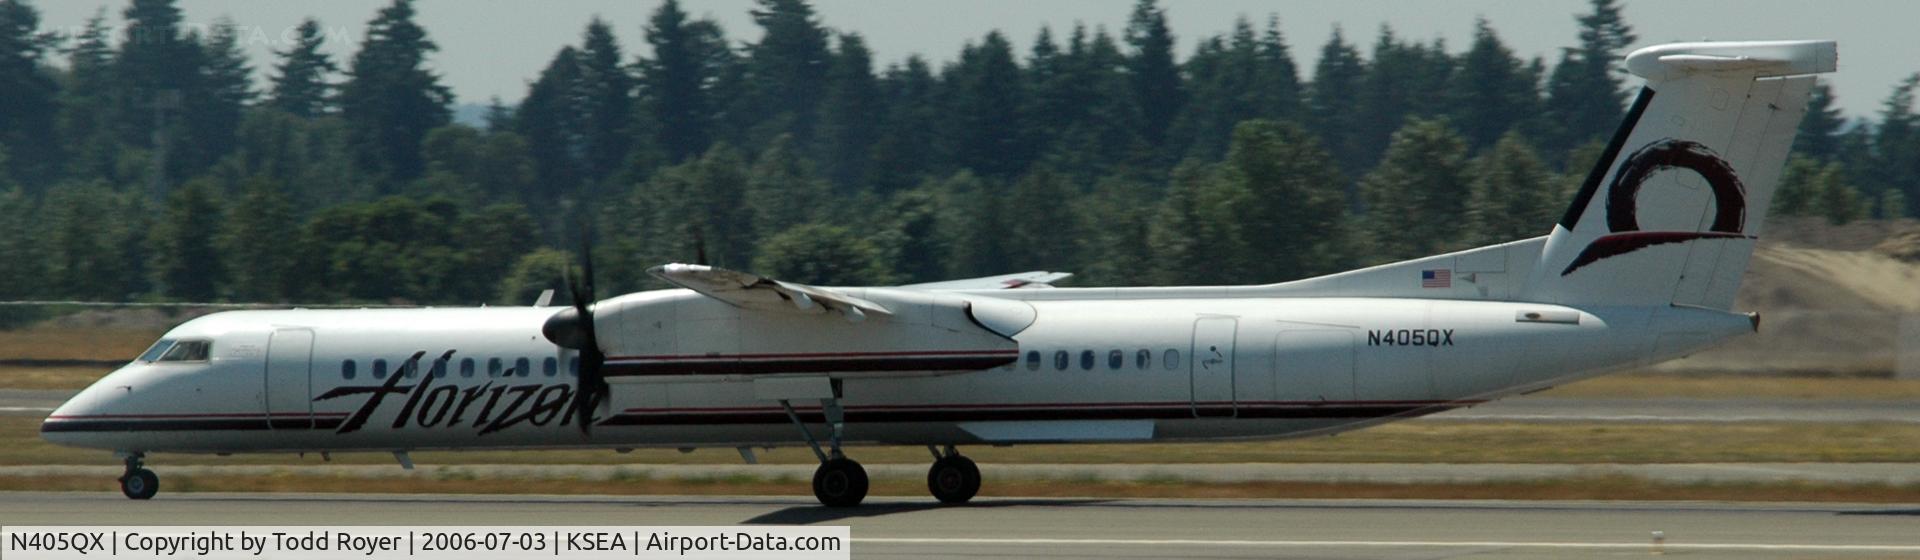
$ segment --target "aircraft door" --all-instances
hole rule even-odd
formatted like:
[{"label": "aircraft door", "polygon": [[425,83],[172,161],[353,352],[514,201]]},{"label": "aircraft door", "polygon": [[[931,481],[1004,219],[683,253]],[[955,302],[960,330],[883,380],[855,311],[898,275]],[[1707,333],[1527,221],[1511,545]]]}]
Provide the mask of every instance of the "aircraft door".
[{"label": "aircraft door", "polygon": [[1206,317],[1194,322],[1192,344],[1190,349],[1191,393],[1192,406],[1196,417],[1231,417],[1235,415],[1234,372],[1234,354],[1237,319],[1230,317]]},{"label": "aircraft door", "polygon": [[264,379],[267,407],[267,411],[276,422],[271,422],[275,428],[281,427],[286,419],[303,422],[311,419],[311,363],[314,332],[308,329],[281,329],[274,332],[270,339]]}]

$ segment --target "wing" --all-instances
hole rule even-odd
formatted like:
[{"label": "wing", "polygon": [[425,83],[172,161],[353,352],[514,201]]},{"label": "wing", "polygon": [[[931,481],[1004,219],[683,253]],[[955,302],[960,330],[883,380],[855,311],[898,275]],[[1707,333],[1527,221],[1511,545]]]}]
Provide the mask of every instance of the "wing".
[{"label": "wing", "polygon": [[1040,271],[1029,271],[1020,273],[965,279],[905,285],[898,287],[911,289],[935,291],[1051,288],[1052,283],[1071,277],[1073,273]]},{"label": "wing", "polygon": [[816,313],[837,312],[854,321],[863,320],[867,314],[892,315],[884,306],[831,289],[779,281],[748,273],[706,266],[675,263],[654,267],[647,271],[655,277],[744,309],[794,313]]}]

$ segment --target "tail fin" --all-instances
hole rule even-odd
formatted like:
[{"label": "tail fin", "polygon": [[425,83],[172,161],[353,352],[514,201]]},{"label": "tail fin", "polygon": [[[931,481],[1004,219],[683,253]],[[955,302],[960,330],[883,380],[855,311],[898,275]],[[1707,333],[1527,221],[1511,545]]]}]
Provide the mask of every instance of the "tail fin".
[{"label": "tail fin", "polygon": [[1528,283],[1529,300],[1570,304],[1633,305],[1677,304],[1729,309],[1758,236],[1816,74],[1835,71],[1837,56],[1832,41],[1674,43],[1640,49],[1627,57],[1627,69],[1647,82],[1562,220],[1551,233]]}]

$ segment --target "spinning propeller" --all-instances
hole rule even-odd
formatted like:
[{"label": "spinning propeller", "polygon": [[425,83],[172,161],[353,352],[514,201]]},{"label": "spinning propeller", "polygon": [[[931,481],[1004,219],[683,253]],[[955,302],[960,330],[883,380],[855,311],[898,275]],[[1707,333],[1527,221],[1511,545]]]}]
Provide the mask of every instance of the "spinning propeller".
[{"label": "spinning propeller", "polygon": [[605,356],[596,334],[593,312],[589,307],[595,302],[594,295],[593,270],[590,241],[583,233],[581,253],[582,269],[580,276],[574,275],[570,266],[562,272],[570,293],[572,306],[551,316],[543,326],[542,333],[548,340],[561,347],[579,351],[580,362],[577,388],[572,406],[583,435],[589,435],[595,411],[607,405],[610,389],[602,372]]}]

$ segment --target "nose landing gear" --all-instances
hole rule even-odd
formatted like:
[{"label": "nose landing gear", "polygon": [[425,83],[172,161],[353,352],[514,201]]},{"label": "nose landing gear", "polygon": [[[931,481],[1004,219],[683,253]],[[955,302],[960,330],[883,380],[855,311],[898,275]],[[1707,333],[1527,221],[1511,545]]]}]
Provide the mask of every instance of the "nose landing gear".
[{"label": "nose landing gear", "polygon": [[137,500],[148,500],[158,493],[159,486],[158,476],[150,470],[143,468],[144,453],[129,453],[124,456],[126,469],[119,481],[123,494],[130,499]]}]

